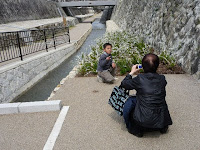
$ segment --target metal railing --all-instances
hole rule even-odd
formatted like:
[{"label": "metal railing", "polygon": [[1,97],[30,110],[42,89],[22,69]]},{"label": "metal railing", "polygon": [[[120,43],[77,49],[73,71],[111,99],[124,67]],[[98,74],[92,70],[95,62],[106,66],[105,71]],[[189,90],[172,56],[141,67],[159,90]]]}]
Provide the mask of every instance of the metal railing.
[{"label": "metal railing", "polygon": [[69,43],[70,43],[69,27],[60,27],[58,28],[51,28],[36,30],[19,31],[15,32],[8,32],[0,33],[0,63],[3,62],[17,58],[21,58],[21,60],[23,60],[23,56],[27,55],[44,50],[49,51],[49,49],[54,47],[56,49],[57,46],[62,44]]}]

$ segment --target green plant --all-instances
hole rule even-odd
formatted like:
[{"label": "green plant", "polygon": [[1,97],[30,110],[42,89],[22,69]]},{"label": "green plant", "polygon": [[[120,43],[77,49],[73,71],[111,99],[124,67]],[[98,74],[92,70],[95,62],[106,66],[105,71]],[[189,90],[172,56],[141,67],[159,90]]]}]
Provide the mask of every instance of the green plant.
[{"label": "green plant", "polygon": [[117,65],[120,69],[120,74],[122,75],[128,72],[130,72],[131,68],[131,64],[129,60],[123,59],[121,59],[117,61]]},{"label": "green plant", "polygon": [[[89,73],[96,74],[97,74],[96,70],[97,70],[98,61],[100,56],[103,52],[103,44],[108,42],[112,44],[112,54],[113,58],[119,69],[121,75],[123,75],[130,71],[133,64],[140,64],[142,63],[142,59],[145,54],[155,51],[154,50],[153,48],[148,46],[144,41],[138,38],[137,38],[132,34],[128,32],[124,31],[120,32],[116,32],[108,33],[102,38],[97,40],[96,43],[98,43],[94,46],[91,46],[91,53],[88,55],[83,54],[81,59],[80,62],[81,67],[79,69],[79,74],[84,75],[91,74]],[[161,60],[161,62],[168,65],[168,67],[173,68],[175,65],[175,61],[173,57],[168,54],[164,51],[159,56]]]},{"label": "green plant", "polygon": [[174,57],[167,53],[167,51],[162,51],[161,54],[158,55],[161,63],[165,64],[165,66],[166,64],[169,69],[173,69],[175,67],[176,63]]},{"label": "green plant", "polygon": [[178,49],[181,49],[182,48],[182,44],[179,44]]}]

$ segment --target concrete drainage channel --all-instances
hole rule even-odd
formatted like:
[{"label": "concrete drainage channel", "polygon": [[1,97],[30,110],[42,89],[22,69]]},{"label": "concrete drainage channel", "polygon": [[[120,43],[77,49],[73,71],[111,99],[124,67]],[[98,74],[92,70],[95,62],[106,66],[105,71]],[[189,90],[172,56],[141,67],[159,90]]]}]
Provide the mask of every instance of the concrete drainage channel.
[{"label": "concrete drainage channel", "polygon": [[78,64],[79,60],[79,58],[81,58],[82,53],[89,54],[90,52],[90,45],[94,45],[96,44],[95,39],[101,37],[105,32],[105,25],[99,23],[99,20],[101,19],[97,19],[93,22],[92,27],[93,28],[90,34],[87,38],[86,40],[79,50],[76,52],[59,66],[51,72],[39,82],[31,88],[14,102],[18,102],[37,101],[44,101],[48,99],[53,95],[52,91],[54,91],[58,90],[60,84],[61,85],[62,85],[66,79],[66,75],[67,77],[70,73],[70,77],[73,76],[72,73],[74,70],[73,68]]}]

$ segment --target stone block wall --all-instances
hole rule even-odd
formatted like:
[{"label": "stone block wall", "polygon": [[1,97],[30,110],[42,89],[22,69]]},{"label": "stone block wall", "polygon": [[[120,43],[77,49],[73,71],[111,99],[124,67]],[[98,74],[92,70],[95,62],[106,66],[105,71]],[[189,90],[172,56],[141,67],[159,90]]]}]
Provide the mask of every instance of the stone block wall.
[{"label": "stone block wall", "polygon": [[[59,8],[58,7],[55,2],[44,0],[1,0],[0,3],[0,24],[11,22],[19,21],[32,20],[43,19],[52,18],[61,17],[61,16],[57,8]],[[66,15],[65,14],[61,7],[60,9],[60,13],[61,11],[62,15]]]},{"label": "stone block wall", "polygon": [[117,5],[114,10],[112,15],[112,19],[120,28],[129,30],[131,32],[137,35],[151,45],[158,51],[166,50],[170,53],[174,55],[178,62],[186,72],[197,75],[198,79],[200,79],[200,0],[137,0],[119,0]]}]

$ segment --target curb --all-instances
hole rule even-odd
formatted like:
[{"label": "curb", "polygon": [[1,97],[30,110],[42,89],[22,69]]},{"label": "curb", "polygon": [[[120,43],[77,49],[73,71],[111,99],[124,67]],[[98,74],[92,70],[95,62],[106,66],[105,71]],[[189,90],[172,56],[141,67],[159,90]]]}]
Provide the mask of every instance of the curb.
[{"label": "curb", "polygon": [[52,101],[44,101],[30,102],[14,103],[10,103],[0,104],[0,114],[10,114],[25,113],[40,112],[53,111],[57,111],[61,110],[62,107],[61,100],[54,100]]}]

